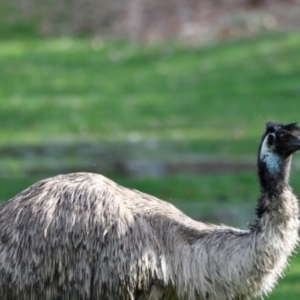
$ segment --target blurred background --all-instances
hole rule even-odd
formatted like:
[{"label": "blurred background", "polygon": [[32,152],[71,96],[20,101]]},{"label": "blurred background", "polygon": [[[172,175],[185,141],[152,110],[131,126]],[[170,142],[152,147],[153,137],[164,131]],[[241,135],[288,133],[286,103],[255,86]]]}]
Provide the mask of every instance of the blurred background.
[{"label": "blurred background", "polygon": [[[193,218],[208,222],[223,223],[244,228],[255,221],[254,210],[259,193],[256,175],[256,158],[258,146],[266,121],[291,122],[300,120],[300,1],[294,0],[113,0],[1,0],[0,8],[0,200],[5,201],[36,181],[57,174],[81,171],[101,173],[125,186],[141,190],[173,203]],[[300,299],[300,254],[291,261],[291,268],[269,299]],[[300,196],[300,155],[295,155],[291,180],[296,193]]]}]

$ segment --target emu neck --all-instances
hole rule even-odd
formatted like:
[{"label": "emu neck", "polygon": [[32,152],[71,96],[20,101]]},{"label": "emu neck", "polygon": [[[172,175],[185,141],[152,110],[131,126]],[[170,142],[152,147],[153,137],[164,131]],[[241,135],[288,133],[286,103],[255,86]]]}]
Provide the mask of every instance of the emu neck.
[{"label": "emu neck", "polygon": [[285,157],[270,151],[266,151],[262,146],[259,156],[258,161],[258,172],[261,188],[261,192],[270,196],[278,196],[282,193],[284,189],[289,187],[289,179],[291,160],[291,156]]},{"label": "emu neck", "polygon": [[288,201],[284,201],[284,195],[286,191],[291,191],[289,184],[289,179],[291,160],[291,156],[284,156],[274,152],[266,145],[266,139],[264,139],[262,143],[259,151],[258,162],[258,172],[261,189],[261,197],[260,197],[257,209],[257,214],[258,218],[261,218],[265,212],[269,212],[273,211],[276,215],[281,210],[278,208],[283,206],[281,205],[288,205]]},{"label": "emu neck", "polygon": [[258,172],[261,189],[261,192],[271,197],[278,196],[282,193],[284,189],[289,187],[289,181],[291,160],[291,156],[286,158],[280,157],[275,157],[269,160],[259,160],[258,165]]}]

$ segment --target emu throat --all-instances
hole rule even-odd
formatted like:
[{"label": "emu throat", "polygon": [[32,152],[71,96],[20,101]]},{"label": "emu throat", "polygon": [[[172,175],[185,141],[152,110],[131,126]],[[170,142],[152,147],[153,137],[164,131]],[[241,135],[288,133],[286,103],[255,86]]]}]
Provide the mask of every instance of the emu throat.
[{"label": "emu throat", "polygon": [[277,195],[281,193],[283,189],[283,187],[288,185],[288,181],[290,168],[291,156],[285,157],[276,152],[276,150],[272,143],[274,137],[272,134],[268,134],[262,142],[260,149],[258,160],[258,167],[259,177],[261,185],[262,190],[271,194],[275,194]]},{"label": "emu throat", "polygon": [[268,140],[271,136],[267,136],[264,140],[261,147],[260,152],[259,158],[261,162],[265,165],[269,173],[274,176],[278,176],[282,170],[283,164],[283,158],[281,157],[276,153],[275,153],[270,145],[268,145]]}]

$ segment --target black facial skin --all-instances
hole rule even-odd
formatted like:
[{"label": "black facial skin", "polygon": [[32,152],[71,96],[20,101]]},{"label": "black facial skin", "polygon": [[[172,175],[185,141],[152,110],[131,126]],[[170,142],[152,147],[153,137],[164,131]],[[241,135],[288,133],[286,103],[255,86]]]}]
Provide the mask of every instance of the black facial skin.
[{"label": "black facial skin", "polygon": [[276,123],[272,123],[268,122],[267,125],[267,129],[266,133],[274,133],[275,137],[272,135],[270,135],[268,142],[269,145],[274,144],[274,152],[286,157],[290,155],[296,151],[300,149],[300,131],[299,127],[297,127],[296,123],[292,123],[287,125],[284,125]]}]

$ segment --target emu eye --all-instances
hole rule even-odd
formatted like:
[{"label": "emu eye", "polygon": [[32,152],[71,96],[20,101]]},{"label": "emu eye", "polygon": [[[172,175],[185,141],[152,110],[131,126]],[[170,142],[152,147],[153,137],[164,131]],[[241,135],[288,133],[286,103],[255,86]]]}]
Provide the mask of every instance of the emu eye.
[{"label": "emu eye", "polygon": [[287,141],[287,135],[285,134],[281,134],[279,137],[280,141],[284,142]]}]

